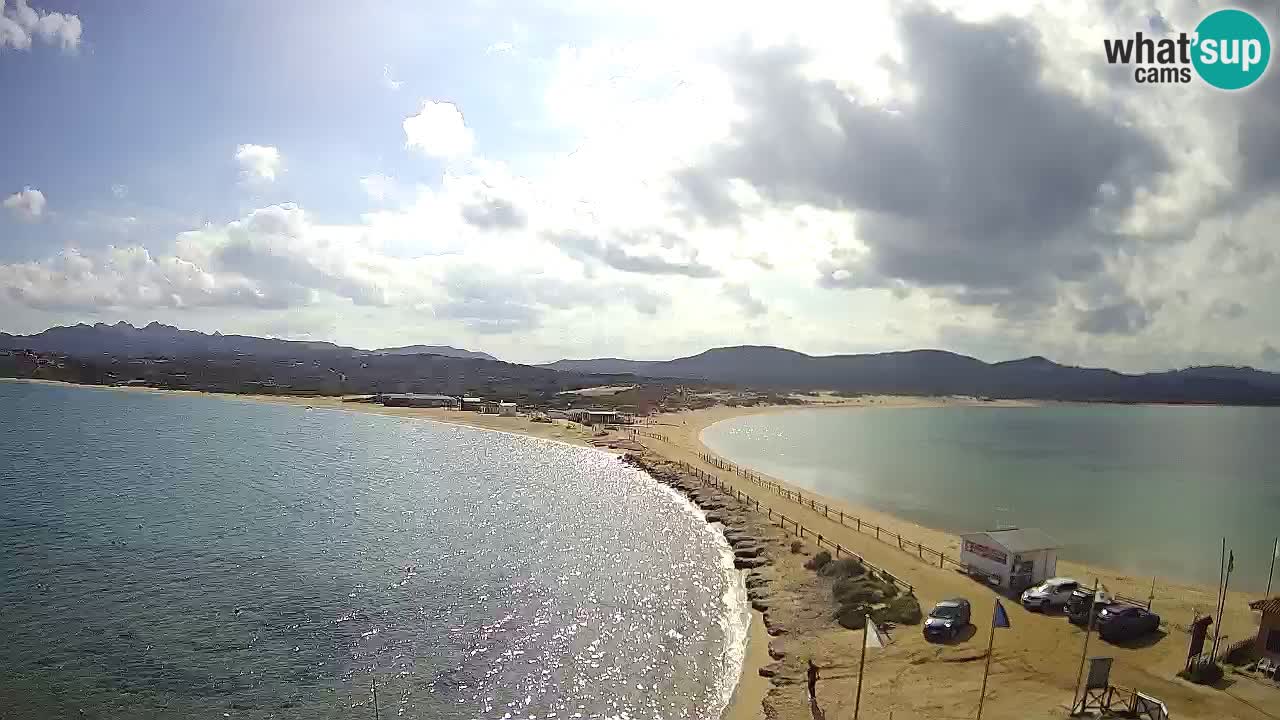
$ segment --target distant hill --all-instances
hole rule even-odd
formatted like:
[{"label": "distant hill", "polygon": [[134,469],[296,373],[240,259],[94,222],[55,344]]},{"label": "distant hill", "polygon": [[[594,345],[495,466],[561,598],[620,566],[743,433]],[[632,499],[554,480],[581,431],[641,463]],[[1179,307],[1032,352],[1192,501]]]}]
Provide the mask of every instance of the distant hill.
[{"label": "distant hill", "polygon": [[154,386],[237,392],[305,393],[334,395],[384,392],[411,392],[476,393],[487,397],[527,402],[554,401],[562,391],[608,384],[608,378],[507,363],[481,354],[465,357],[439,354],[375,352],[328,343],[289,341],[237,335],[207,334],[155,323],[139,328],[126,323],[54,327],[28,337],[0,333],[0,350],[16,350],[72,358],[71,363],[19,353],[0,353],[0,376],[41,377],[97,384],[138,381]]},{"label": "distant hill", "polygon": [[52,352],[87,358],[108,355],[119,357],[141,357],[156,356],[179,357],[233,355],[248,355],[268,359],[289,359],[315,353],[353,355],[365,351],[324,342],[292,341],[237,335],[207,334],[153,322],[140,329],[124,321],[109,325],[102,323],[53,327],[35,335],[19,336],[0,333],[0,348],[32,350],[38,352]]},{"label": "distant hill", "polygon": [[449,346],[421,345],[412,345],[408,346],[377,349],[372,352],[387,355],[405,355],[428,354],[448,357],[482,359],[497,361],[497,358],[487,353],[456,348]]},{"label": "distant hill", "polygon": [[643,377],[693,379],[776,388],[829,389],[847,392],[919,395],[968,395],[982,397],[1128,402],[1165,402],[1280,405],[1280,375],[1250,368],[1206,367],[1142,374],[1126,374],[1107,369],[1066,366],[1040,356],[995,363],[941,350],[918,350],[886,353],[814,356],[768,345],[715,348],[693,356],[666,361],[636,361],[614,358],[558,361],[544,366],[551,369],[597,374],[630,373]]}]

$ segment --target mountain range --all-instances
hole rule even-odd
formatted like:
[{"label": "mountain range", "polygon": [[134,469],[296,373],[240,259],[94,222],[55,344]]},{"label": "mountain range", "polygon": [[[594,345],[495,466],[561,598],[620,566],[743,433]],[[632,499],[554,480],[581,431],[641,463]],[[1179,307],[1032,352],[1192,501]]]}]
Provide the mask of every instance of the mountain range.
[{"label": "mountain range", "polygon": [[[0,349],[25,349],[89,359],[111,357],[227,358],[272,362],[293,361],[324,362],[353,376],[375,371],[378,387],[392,380],[404,382],[424,373],[416,365],[400,362],[434,357],[455,358],[467,362],[458,377],[529,377],[546,386],[547,378],[536,374],[554,371],[572,377],[577,386],[588,376],[627,376],[684,380],[772,389],[831,390],[848,393],[924,395],[967,395],[983,397],[1125,402],[1159,402],[1280,405],[1280,374],[1243,367],[1217,366],[1134,374],[1105,369],[1063,365],[1040,356],[993,363],[942,350],[929,350],[820,356],[769,346],[718,347],[693,356],[664,361],[639,361],[616,358],[559,361],[534,367],[505,363],[487,354],[445,346],[415,345],[369,351],[325,342],[288,341],[240,335],[206,334],[153,323],[139,329],[126,323],[100,324],[53,328],[27,337],[0,333]],[[446,371],[437,359],[431,375]]]},{"label": "mountain range", "polygon": [[750,386],[837,390],[867,393],[921,395],[967,395],[987,397],[1132,402],[1194,402],[1240,404],[1280,404],[1280,374],[1243,367],[1199,367],[1161,372],[1127,374],[1107,369],[1066,366],[1040,356],[994,363],[942,350],[920,350],[866,354],[813,356],[787,349],[764,346],[739,346],[712,349],[693,356],[666,361],[638,361],[613,358],[559,361],[541,366],[561,371],[601,374],[630,374],[642,377],[697,378]]}]

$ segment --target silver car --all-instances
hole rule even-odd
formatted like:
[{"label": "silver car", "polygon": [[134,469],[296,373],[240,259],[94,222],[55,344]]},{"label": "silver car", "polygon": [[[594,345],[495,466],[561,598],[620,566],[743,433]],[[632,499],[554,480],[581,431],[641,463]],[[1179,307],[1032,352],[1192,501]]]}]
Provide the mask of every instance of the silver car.
[{"label": "silver car", "polygon": [[1021,597],[1021,604],[1028,609],[1046,610],[1055,607],[1062,607],[1066,605],[1072,594],[1080,585],[1075,579],[1059,577],[1047,580],[1041,584],[1025,591]]}]

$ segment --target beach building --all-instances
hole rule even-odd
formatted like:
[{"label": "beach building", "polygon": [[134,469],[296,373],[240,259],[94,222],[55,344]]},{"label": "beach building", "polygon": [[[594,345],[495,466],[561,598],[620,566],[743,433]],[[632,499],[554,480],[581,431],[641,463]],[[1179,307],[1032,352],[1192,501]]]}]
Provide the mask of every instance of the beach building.
[{"label": "beach building", "polygon": [[1258,657],[1267,659],[1274,664],[1280,664],[1280,596],[1252,602],[1248,606],[1261,614],[1258,631],[1255,639]]},{"label": "beach building", "polygon": [[480,411],[484,402],[483,399],[478,397],[465,396],[460,399],[461,410]]},{"label": "beach building", "polygon": [[569,419],[584,425],[592,426],[601,425],[616,424],[620,422],[618,413],[612,410],[596,409],[573,409],[568,411],[567,415]]},{"label": "beach building", "polygon": [[505,417],[515,417],[517,414],[517,405],[513,402],[500,402],[498,405],[498,415]]},{"label": "beach building", "polygon": [[398,393],[380,395],[380,400],[383,405],[389,407],[447,408],[452,409],[458,409],[460,405],[458,398],[446,395],[409,393]]},{"label": "beach building", "polygon": [[961,534],[960,560],[970,573],[984,578],[991,584],[1011,593],[1018,593],[1056,575],[1056,556],[1061,544],[1039,529],[1010,528]]}]

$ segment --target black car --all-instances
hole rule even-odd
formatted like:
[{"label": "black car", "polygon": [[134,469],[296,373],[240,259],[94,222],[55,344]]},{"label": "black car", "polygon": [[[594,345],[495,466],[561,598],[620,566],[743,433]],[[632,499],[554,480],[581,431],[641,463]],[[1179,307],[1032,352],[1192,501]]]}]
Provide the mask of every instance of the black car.
[{"label": "black car", "polygon": [[1113,642],[1122,642],[1136,639],[1157,631],[1160,624],[1160,616],[1141,607],[1122,604],[1111,604],[1098,613],[1096,624],[1099,636],[1105,640]]},{"label": "black car", "polygon": [[940,602],[931,610],[925,621],[923,631],[925,639],[931,641],[946,641],[954,639],[967,628],[970,622],[971,608],[968,600],[960,598],[955,598]]}]

